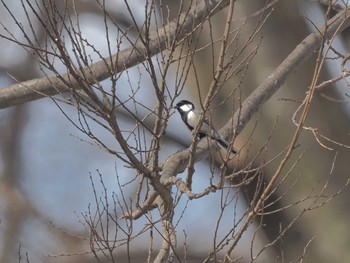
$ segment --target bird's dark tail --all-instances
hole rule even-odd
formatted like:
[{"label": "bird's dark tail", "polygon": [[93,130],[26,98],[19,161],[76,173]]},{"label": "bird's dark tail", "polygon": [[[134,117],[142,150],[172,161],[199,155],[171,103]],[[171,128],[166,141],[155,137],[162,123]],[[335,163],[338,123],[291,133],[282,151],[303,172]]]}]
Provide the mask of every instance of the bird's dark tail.
[{"label": "bird's dark tail", "polygon": [[[212,138],[214,139],[218,142],[220,146],[227,150],[228,148],[229,150],[229,143],[225,140],[222,138]],[[231,151],[233,154],[237,154],[237,149],[235,149],[232,145]]]}]

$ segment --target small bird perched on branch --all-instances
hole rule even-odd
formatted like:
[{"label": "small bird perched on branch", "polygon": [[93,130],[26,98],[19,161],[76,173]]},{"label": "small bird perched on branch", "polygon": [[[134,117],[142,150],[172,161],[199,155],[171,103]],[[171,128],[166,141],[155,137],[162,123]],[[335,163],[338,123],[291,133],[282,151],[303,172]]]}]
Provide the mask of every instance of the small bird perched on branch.
[{"label": "small bird perched on branch", "polygon": [[[199,113],[195,112],[195,108],[193,103],[187,100],[181,100],[181,101],[177,103],[175,107],[178,111],[183,121],[186,125],[191,131],[195,128],[201,117],[201,113]],[[229,143],[214,129],[210,125],[208,119],[205,118],[202,123],[201,127],[200,127],[198,136],[201,140],[204,137],[209,137],[217,141],[219,145],[225,149],[229,149]],[[237,151],[233,146],[231,150],[231,151],[234,155],[238,152]]]}]

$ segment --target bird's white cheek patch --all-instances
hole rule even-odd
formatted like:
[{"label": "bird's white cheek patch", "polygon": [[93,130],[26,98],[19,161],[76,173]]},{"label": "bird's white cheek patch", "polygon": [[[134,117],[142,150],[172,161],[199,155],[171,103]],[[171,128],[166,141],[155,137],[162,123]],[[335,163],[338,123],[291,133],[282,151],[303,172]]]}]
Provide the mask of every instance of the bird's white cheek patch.
[{"label": "bird's white cheek patch", "polygon": [[192,109],[189,105],[185,104],[181,106],[180,105],[180,109],[185,112],[193,110]]}]

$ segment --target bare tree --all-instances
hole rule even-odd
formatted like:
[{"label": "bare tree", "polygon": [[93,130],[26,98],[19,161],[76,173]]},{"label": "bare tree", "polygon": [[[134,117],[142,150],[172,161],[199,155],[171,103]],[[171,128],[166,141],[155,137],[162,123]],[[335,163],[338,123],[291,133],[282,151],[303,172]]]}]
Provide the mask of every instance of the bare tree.
[{"label": "bare tree", "polygon": [[[298,225],[306,213],[318,209],[333,200],[348,184],[348,178],[329,193],[329,187],[339,153],[328,159],[329,168],[311,189],[297,198],[293,194],[302,179],[298,168],[305,153],[297,148],[303,145],[302,135],[312,136],[317,145],[328,151],[336,147],[347,150],[347,144],[325,135],[315,126],[307,122],[317,91],[349,76],[345,66],[349,57],[341,53],[334,44],[336,37],[350,25],[349,9],[330,2],[324,3],[326,22],[321,26],[314,25],[314,31],[303,39],[273,71],[253,89],[249,91],[244,84],[258,52],[264,43],[263,32],[280,1],[269,1],[257,4],[256,9],[240,16],[236,9],[243,10],[240,1],[182,1],[176,5],[162,1],[146,1],[141,24],[131,1],[124,1],[120,20],[109,10],[107,0],[85,4],[79,1],[21,1],[25,16],[18,18],[7,2],[1,0],[2,5],[24,37],[20,39],[2,22],[1,38],[21,46],[32,56],[42,76],[23,81],[17,76],[10,74],[16,83],[0,89],[0,105],[2,109],[49,97],[87,141],[116,158],[117,189],[112,189],[105,182],[103,173],[97,172],[102,191],[97,190],[95,177],[91,177],[95,202],[81,218],[89,238],[79,238],[77,233],[73,235],[84,252],[71,251],[67,256],[91,255],[98,261],[115,262],[122,257],[130,262],[134,262],[137,252],[131,245],[139,238],[149,238],[140,252],[143,261],[158,262],[189,261],[194,254],[187,245],[187,235],[185,231],[183,250],[179,249],[179,225],[188,204],[181,210],[179,204],[185,199],[195,207],[193,200],[221,196],[217,207],[220,212],[215,224],[207,227],[212,230],[211,249],[199,261],[210,262],[234,262],[244,256],[243,262],[261,261],[269,257],[281,262],[285,260],[284,250],[294,251],[292,242],[281,245],[292,230],[303,231]],[[269,126],[270,136],[258,147],[254,147],[255,129],[261,121],[262,107],[285,83],[290,76],[311,58],[313,69],[303,96],[286,100],[298,103],[289,116],[294,127],[284,139],[283,149],[269,156],[270,143],[274,140],[276,125]],[[163,150],[167,143],[183,143],[182,134],[187,132],[184,126],[171,133],[168,128],[176,101],[191,94],[203,115],[192,134],[192,143],[188,148],[166,155]],[[210,138],[198,139],[199,129],[206,116],[212,126],[216,122],[215,110],[220,107],[226,107],[226,124],[218,131],[229,142],[228,149],[222,149]],[[81,13],[86,10],[97,13],[105,29],[103,40],[105,49],[101,50],[89,39],[85,37],[81,22]],[[325,65],[329,59],[340,61],[344,65],[342,75],[320,83]],[[298,256],[288,259],[303,263],[313,238],[304,236]],[[204,170],[208,178],[204,189],[195,192],[194,181]],[[248,254],[241,254],[237,248],[249,230],[250,234]],[[240,140],[243,129],[250,123],[254,123],[250,133]],[[199,172],[195,163],[206,163],[206,169]],[[234,215],[229,226],[223,223],[228,214]],[[142,227],[136,227],[136,222],[142,218],[148,223]],[[119,174],[120,167],[128,167],[129,173]],[[77,117],[71,115],[66,105],[76,110]],[[239,148],[237,156],[230,153],[233,147]],[[238,207],[243,201],[246,205],[242,212]],[[206,67],[207,76],[201,75],[202,67]],[[34,207],[29,211],[35,215],[39,213]],[[100,130],[107,132],[108,137],[101,136]],[[135,69],[139,73],[136,77],[130,70]],[[267,236],[267,240],[262,238],[263,233]],[[126,82],[120,84],[126,75]]]}]

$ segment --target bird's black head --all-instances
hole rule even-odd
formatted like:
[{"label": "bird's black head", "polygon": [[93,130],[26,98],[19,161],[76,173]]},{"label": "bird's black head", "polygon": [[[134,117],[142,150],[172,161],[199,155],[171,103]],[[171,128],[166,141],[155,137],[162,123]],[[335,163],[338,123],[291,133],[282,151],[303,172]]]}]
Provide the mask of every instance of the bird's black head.
[{"label": "bird's black head", "polygon": [[175,108],[180,112],[178,113],[183,113],[191,111],[195,109],[194,104],[191,102],[187,100],[180,100],[182,101],[178,102],[174,108]]}]

